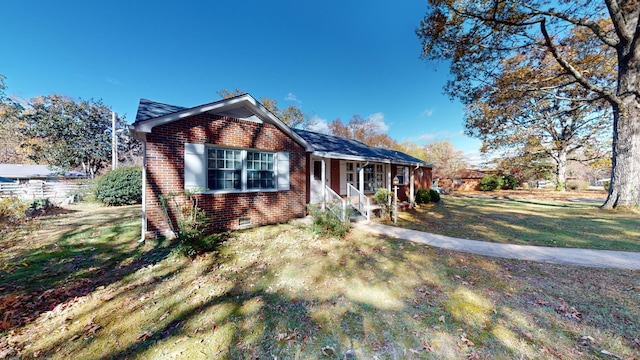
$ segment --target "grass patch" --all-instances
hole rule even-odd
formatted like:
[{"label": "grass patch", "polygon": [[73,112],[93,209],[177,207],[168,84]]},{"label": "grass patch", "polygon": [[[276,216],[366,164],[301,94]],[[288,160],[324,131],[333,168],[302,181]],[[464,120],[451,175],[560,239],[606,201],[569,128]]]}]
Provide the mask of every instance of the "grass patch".
[{"label": "grass patch", "polygon": [[[8,261],[13,272],[21,270],[20,263],[49,244],[62,243],[67,249],[49,257],[62,264],[74,263],[77,269],[52,277],[50,281],[22,277],[22,286],[41,293],[78,278],[93,284],[86,293],[68,297],[21,324],[4,331],[0,340],[0,354],[7,357],[61,359],[67,358],[136,359],[179,358],[339,359],[350,358],[457,359],[530,358],[601,359],[604,350],[622,358],[639,357],[640,310],[638,306],[640,272],[582,268],[488,258],[427,247],[353,231],[343,239],[316,236],[308,229],[293,225],[268,226],[233,233],[212,252],[191,259],[170,255],[164,244],[135,245],[139,235],[127,228],[138,208],[125,208],[79,209],[52,219],[41,219],[39,246],[14,250]],[[104,272],[94,271],[74,258],[91,254],[86,247],[102,246],[101,253],[109,254],[97,264]],[[9,286],[6,276],[1,286],[3,299],[24,291]],[[47,263],[45,258],[28,265]],[[57,230],[63,223],[73,224]]]},{"label": "grass patch", "polygon": [[574,202],[527,199],[496,199],[447,196],[440,204],[419,206],[415,211],[400,212],[397,226],[454,237],[503,243],[559,247],[599,249],[630,251],[640,251],[640,216],[636,212],[620,210],[604,210],[599,208],[598,204]]}]

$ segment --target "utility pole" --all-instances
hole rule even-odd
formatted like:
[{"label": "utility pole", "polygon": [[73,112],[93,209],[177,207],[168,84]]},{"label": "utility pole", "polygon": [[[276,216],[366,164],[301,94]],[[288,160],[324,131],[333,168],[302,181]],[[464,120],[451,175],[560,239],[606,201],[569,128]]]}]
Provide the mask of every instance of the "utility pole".
[{"label": "utility pole", "polygon": [[117,167],[118,156],[117,149],[118,144],[116,130],[116,113],[112,111],[112,170],[115,170]]}]

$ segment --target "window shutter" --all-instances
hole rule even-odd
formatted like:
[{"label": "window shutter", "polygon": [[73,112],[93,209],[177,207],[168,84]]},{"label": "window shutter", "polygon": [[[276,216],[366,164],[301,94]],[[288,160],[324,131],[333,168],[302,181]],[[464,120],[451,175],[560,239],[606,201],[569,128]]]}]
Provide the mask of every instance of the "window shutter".
[{"label": "window shutter", "polygon": [[204,144],[199,144],[185,143],[184,166],[184,176],[185,190],[204,191],[207,187],[207,174],[206,151]]},{"label": "window shutter", "polygon": [[289,152],[278,152],[276,158],[277,156],[277,190],[290,190],[290,171]]}]

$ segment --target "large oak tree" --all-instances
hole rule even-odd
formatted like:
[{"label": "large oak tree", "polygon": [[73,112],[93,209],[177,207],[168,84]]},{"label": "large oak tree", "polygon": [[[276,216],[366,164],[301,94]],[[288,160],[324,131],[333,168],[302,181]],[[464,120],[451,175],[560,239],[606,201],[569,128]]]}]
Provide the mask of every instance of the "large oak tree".
[{"label": "large oak tree", "polygon": [[[442,59],[450,61],[450,70],[453,76],[445,88],[450,95],[458,98],[466,105],[472,104],[482,97],[482,87],[495,82],[502,74],[502,61],[520,55],[543,74],[550,70],[546,61],[529,61],[544,52],[554,59],[558,69],[553,78],[559,86],[581,86],[589,100],[604,99],[613,111],[612,164],[611,186],[604,207],[628,206],[635,207],[640,206],[640,30],[639,21],[640,5],[638,0],[562,0],[551,2],[544,0],[485,0],[475,1],[453,0],[429,0],[429,9],[417,31],[423,45],[423,58],[433,60]],[[612,82],[600,72],[594,72],[581,61],[584,51],[595,51],[616,60],[615,78]],[[504,85],[523,89],[542,89],[537,78],[522,78],[517,82]],[[582,41],[574,43],[571,39],[579,33],[586,35]]]},{"label": "large oak tree", "polygon": [[6,78],[0,73],[0,163],[13,163],[18,164],[28,162],[28,151],[21,146],[23,139],[21,129],[24,128],[24,124],[20,117],[23,108],[20,104],[5,93],[6,87],[4,80]]}]

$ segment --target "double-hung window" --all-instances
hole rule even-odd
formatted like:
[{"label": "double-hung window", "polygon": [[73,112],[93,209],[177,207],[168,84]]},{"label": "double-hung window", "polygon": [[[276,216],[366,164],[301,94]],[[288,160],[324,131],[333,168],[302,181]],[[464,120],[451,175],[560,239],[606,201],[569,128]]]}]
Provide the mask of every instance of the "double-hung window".
[{"label": "double-hung window", "polygon": [[398,179],[398,184],[401,185],[407,185],[408,183],[408,172],[409,168],[405,166],[397,166],[396,169],[396,175]]},{"label": "double-hung window", "polygon": [[208,148],[208,188],[212,190],[218,190],[241,189],[242,164],[243,162],[241,150],[231,149],[226,149]]},{"label": "double-hung window", "polygon": [[274,154],[275,153],[252,151],[247,151],[247,189],[275,189],[275,179]]}]

